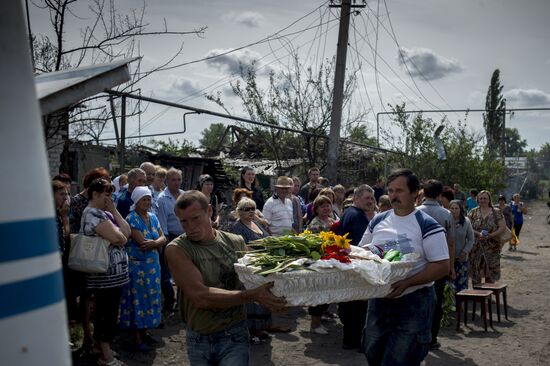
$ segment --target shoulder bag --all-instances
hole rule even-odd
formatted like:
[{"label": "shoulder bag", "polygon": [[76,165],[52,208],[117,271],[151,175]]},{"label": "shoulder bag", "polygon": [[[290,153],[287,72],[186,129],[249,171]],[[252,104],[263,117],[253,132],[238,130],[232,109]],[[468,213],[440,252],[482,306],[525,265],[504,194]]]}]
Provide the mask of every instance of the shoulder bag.
[{"label": "shoulder bag", "polygon": [[71,237],[71,247],[68,259],[68,267],[74,270],[86,273],[107,273],[109,266],[109,258],[108,249],[110,242],[100,236],[90,236],[84,235],[81,224],[81,230],[75,237]]}]

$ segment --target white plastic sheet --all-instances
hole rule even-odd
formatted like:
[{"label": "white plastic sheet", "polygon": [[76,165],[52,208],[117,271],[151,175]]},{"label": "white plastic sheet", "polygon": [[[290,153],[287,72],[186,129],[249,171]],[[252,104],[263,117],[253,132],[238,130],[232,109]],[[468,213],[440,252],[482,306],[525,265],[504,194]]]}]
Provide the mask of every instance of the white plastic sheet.
[{"label": "white plastic sheet", "polygon": [[[249,259],[246,255],[235,264],[235,269],[245,288],[252,289],[269,282],[275,282],[272,291],[276,296],[284,296],[290,306],[310,306],[365,299],[383,297],[390,292],[392,283],[405,278],[415,264],[416,255],[408,255],[399,262],[389,262],[381,259],[369,251],[362,248],[353,246],[350,255],[352,259],[351,263],[342,263],[334,259],[317,261],[310,266],[308,270],[301,270],[272,274],[265,277],[254,273],[256,268],[249,266]],[[306,259],[297,259],[296,264],[303,264]]]}]

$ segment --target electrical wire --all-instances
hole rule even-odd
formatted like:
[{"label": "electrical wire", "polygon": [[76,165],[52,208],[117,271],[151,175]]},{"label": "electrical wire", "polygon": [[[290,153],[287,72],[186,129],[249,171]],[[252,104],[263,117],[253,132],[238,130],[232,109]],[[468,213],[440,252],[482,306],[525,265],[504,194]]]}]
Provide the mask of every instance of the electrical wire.
[{"label": "electrical wire", "polygon": [[[384,58],[379,55],[378,56],[380,59],[401,82],[414,94],[416,94],[416,91],[402,79],[399,75]],[[387,77],[379,70],[377,71],[382,77],[402,95],[409,100],[409,103],[415,106],[419,109],[422,109],[411,99],[406,97],[406,94],[398,87]],[[374,64],[369,61],[366,57],[359,53],[357,47],[350,46],[368,65],[374,68]],[[368,39],[359,32],[358,31],[352,22],[352,27],[355,32],[359,33],[360,36],[371,49],[374,50],[374,46],[369,43]]]},{"label": "electrical wire", "polygon": [[306,14],[297,19],[287,26],[269,36],[265,37],[258,41],[247,44],[217,55],[209,56],[199,59],[159,69],[159,71],[163,71],[170,70],[184,66],[205,61],[212,59],[232,53],[245,48],[254,46],[260,44],[265,43],[273,39],[277,38],[280,33],[288,29],[302,20],[315,12],[323,7],[328,1],[322,2],[322,4]]},{"label": "electrical wire", "polygon": [[[418,86],[407,65],[407,63],[403,56],[401,51],[401,47],[396,35],[390,15],[386,0],[384,0],[384,4],[388,21],[390,27],[390,31],[382,24],[382,26],[390,36],[393,40],[397,46],[399,51],[399,56],[403,58],[403,63],[415,87],[422,96],[425,101],[429,104],[435,109],[441,109],[436,105],[429,100],[423,93]],[[449,108],[449,109],[453,109],[447,101],[441,94],[425,76],[418,67],[414,64],[413,60],[409,58],[408,61],[411,63],[418,73],[428,84],[435,92],[439,97]]]},{"label": "electrical wire", "polygon": [[[331,19],[324,22],[320,19],[316,19],[307,26],[299,31],[288,33],[277,37],[278,40],[284,39],[290,35],[295,35],[294,40],[307,31],[316,28],[327,25],[327,29],[321,34],[327,34],[329,30],[333,29],[337,24],[329,27],[329,24],[334,22],[339,19]],[[219,84],[226,84],[238,78],[238,76],[229,76],[223,78],[192,94],[178,100],[177,102],[188,101],[200,96],[207,90],[219,87]],[[142,130],[154,122],[169,110],[169,108],[165,108],[147,121],[142,127]],[[285,47],[284,45],[275,50],[274,50],[257,60],[260,61],[267,57],[275,54],[275,52]],[[265,64],[258,68],[258,70],[268,67],[277,59]],[[315,26],[310,25],[317,22],[319,21],[319,24]],[[132,136],[136,133],[134,132],[128,136]],[[304,43],[306,44],[312,41],[311,40]],[[274,40],[276,39],[270,39],[270,42]],[[283,28],[288,30],[288,27]],[[302,20],[304,17],[301,17]]]}]

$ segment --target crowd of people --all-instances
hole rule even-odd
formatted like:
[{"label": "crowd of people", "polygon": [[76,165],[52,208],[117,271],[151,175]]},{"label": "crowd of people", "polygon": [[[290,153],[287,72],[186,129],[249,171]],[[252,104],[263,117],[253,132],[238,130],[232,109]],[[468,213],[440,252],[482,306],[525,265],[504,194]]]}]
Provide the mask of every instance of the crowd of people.
[{"label": "crowd of people", "polygon": [[[186,326],[188,358],[192,364],[248,364],[249,344],[262,343],[273,332],[289,332],[289,328],[274,324],[272,313],[285,307],[285,299],[272,295],[269,284],[244,291],[233,268],[238,257],[247,250],[246,244],[257,239],[294,233],[330,231],[347,236],[351,243],[374,251],[396,249],[403,253],[418,253],[420,258],[408,278],[392,285],[392,292],[385,298],[338,303],[338,314],[329,313],[329,303],[308,308],[311,334],[329,335],[324,322],[338,316],[343,326],[342,348],[364,352],[370,365],[419,365],[430,349],[439,348],[438,335],[443,310],[444,288],[449,283],[456,292],[484,282],[497,282],[501,276],[500,254],[504,244],[503,236],[508,229],[513,231],[513,238],[518,239],[527,209],[517,192],[508,204],[505,196],[498,196],[498,205],[493,205],[491,192],[470,190],[467,198],[457,183],[450,187],[435,179],[420,181],[412,171],[405,169],[395,171],[384,180],[378,177],[373,186],[364,184],[347,188],[340,184],[330,186],[317,167],[309,168],[307,182],[302,185],[299,177],[279,176],[268,196],[259,185],[253,168],[243,167],[229,206],[223,201],[230,193],[216,191],[214,178],[207,174],[200,175],[195,190],[183,191],[182,170],[145,163],[115,178],[104,168],[93,169],[84,176],[81,191],[70,197],[71,178],[64,173],[54,177],[52,184],[69,319],[82,323],[83,334],[82,357],[96,357],[98,365],[122,365],[111,345],[120,330],[130,335],[132,351],[148,352],[159,342],[148,331],[163,326],[164,320],[179,311]],[[71,234],[100,237],[108,242],[109,267],[106,273],[83,274],[68,267]],[[518,241],[512,240],[508,249],[515,251]]]}]

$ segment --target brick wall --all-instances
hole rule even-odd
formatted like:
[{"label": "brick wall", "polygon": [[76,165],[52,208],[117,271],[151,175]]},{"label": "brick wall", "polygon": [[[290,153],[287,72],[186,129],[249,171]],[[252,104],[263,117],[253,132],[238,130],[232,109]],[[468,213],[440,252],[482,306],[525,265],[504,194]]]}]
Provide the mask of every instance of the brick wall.
[{"label": "brick wall", "polygon": [[60,112],[53,114],[48,118],[44,117],[43,121],[46,139],[46,143],[49,166],[50,176],[52,177],[58,174],[61,164],[61,155],[68,137],[68,126],[67,121],[68,117],[68,113],[66,112]]}]

